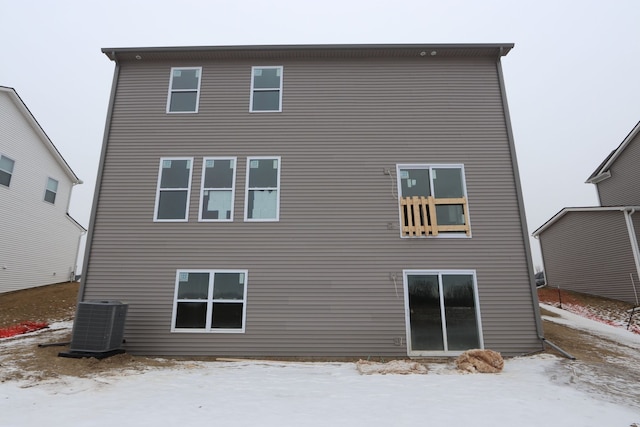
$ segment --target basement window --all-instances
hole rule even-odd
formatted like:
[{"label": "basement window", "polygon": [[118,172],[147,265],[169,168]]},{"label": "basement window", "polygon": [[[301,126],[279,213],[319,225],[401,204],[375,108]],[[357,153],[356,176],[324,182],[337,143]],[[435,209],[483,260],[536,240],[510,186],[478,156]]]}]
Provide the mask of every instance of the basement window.
[{"label": "basement window", "polygon": [[184,68],[171,68],[171,71],[167,104],[167,113],[197,113],[198,111],[202,67],[188,67]]},{"label": "basement window", "polygon": [[200,332],[241,333],[245,331],[246,308],[247,270],[177,270],[172,325],[172,332]]},{"label": "basement window", "polygon": [[470,236],[469,216],[463,165],[397,165],[401,237],[452,236]]}]

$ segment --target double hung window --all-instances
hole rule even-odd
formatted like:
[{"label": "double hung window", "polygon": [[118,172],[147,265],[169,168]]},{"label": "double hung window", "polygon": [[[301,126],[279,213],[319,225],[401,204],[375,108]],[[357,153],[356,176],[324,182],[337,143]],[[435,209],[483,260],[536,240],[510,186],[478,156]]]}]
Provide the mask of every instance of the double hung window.
[{"label": "double hung window", "polygon": [[198,111],[202,67],[187,67],[183,68],[171,68],[171,72],[167,105],[167,113],[197,113]]},{"label": "double hung window", "polygon": [[463,165],[397,165],[400,206],[401,232],[405,237],[437,236],[441,234],[457,234],[470,235],[469,219]]},{"label": "double hung window", "polygon": [[187,221],[189,208],[190,190],[193,158],[161,158],[158,178],[154,220],[157,221]]},{"label": "double hung window", "polygon": [[203,166],[201,196],[200,202],[201,204],[199,221],[233,221],[233,215],[236,157],[219,157],[217,158],[203,158]]},{"label": "double hung window", "polygon": [[47,202],[54,204],[55,202],[56,197],[58,189],[58,181],[52,178],[48,178],[46,187],[45,191],[44,200]]},{"label": "double hung window", "polygon": [[249,157],[247,160],[247,182],[245,200],[245,221],[279,221],[279,215],[280,157]]},{"label": "double hung window", "polygon": [[0,184],[9,188],[13,172],[15,161],[3,155],[0,155]]},{"label": "double hung window", "polygon": [[247,270],[177,270],[173,314],[172,330],[187,332],[245,332],[246,308]]},{"label": "double hung window", "polygon": [[283,66],[254,66],[252,70],[251,87],[250,112],[278,112],[282,111],[282,88]]}]

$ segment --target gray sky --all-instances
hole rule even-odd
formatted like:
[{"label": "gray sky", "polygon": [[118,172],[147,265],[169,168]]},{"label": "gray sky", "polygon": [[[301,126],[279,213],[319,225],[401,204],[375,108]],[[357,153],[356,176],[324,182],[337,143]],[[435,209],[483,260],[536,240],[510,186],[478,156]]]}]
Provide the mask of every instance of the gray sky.
[{"label": "gray sky", "polygon": [[[502,0],[397,1],[357,0],[183,1],[29,1],[0,0],[0,85],[14,87],[38,121],[84,184],[75,187],[69,213],[86,227],[88,224],[114,66],[99,50],[103,47],[270,44],[416,43],[515,43],[515,48],[502,60],[530,233],[565,206],[592,206],[598,204],[594,186],[583,182],[640,120],[640,2],[636,0],[552,0],[524,1]],[[542,266],[537,241],[531,239],[535,266]]]}]

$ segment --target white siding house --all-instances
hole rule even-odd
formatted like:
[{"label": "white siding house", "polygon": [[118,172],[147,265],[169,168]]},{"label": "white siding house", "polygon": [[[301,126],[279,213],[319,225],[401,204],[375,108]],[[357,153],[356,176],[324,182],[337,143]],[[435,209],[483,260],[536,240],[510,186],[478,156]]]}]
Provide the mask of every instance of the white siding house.
[{"label": "white siding house", "polygon": [[76,274],[76,265],[80,239],[86,230],[67,214],[73,185],[83,183],[70,168],[13,88],[0,86],[0,285],[0,293],[67,281]]}]

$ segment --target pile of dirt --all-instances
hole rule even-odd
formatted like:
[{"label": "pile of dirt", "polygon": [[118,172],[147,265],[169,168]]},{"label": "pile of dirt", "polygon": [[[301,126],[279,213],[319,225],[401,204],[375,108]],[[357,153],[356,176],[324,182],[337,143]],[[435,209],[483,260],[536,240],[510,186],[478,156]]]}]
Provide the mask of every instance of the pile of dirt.
[{"label": "pile of dirt", "polygon": [[504,361],[500,353],[491,350],[475,349],[474,349],[463,352],[456,360],[456,365],[459,370],[471,373],[497,373],[501,372],[504,366]]},{"label": "pile of dirt", "polygon": [[375,374],[400,374],[404,375],[413,374],[427,374],[427,367],[420,363],[409,360],[394,360],[384,363],[365,360],[358,360],[356,363],[356,369],[362,374],[368,375]]},{"label": "pile of dirt", "polygon": [[79,286],[79,282],[68,282],[4,293],[0,293],[0,328],[10,327],[23,322],[44,322],[51,323],[57,321],[70,320],[74,316]]}]

